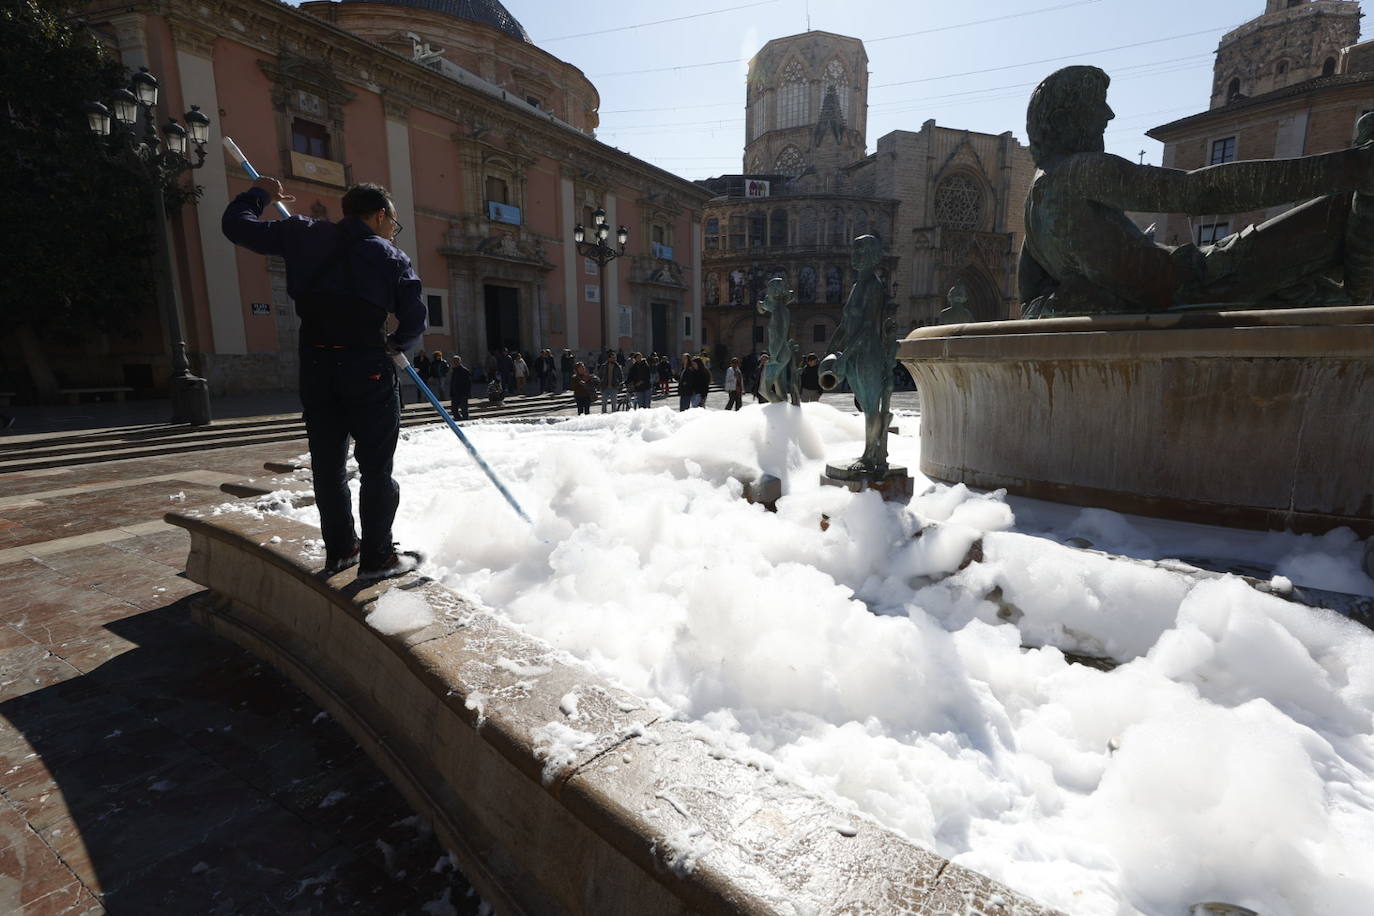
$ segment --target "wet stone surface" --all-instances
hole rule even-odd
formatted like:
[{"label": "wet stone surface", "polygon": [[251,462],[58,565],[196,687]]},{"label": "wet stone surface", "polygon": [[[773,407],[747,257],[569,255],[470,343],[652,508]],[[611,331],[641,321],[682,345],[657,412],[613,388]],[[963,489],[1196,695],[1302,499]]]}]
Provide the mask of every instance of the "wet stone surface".
[{"label": "wet stone surface", "polygon": [[[187,471],[221,471],[226,479],[264,475],[262,461],[303,452],[305,443],[277,444],[0,476],[0,747],[0,912],[21,914],[92,913],[475,913],[480,903],[431,832],[342,728],[275,670],[190,622],[189,603],[202,590],[182,575],[189,542],[186,532],[155,524],[166,510],[225,502],[231,498],[201,481],[147,479]],[[119,487],[74,494],[57,492],[107,480]],[[88,536],[61,550],[73,535]]]}]

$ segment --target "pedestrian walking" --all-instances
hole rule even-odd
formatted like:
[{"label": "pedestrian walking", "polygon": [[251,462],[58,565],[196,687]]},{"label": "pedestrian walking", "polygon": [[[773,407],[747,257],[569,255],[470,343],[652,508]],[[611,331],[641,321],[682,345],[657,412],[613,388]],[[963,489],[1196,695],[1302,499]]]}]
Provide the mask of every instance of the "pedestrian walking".
[{"label": "pedestrian walking", "polygon": [[660,396],[664,397],[668,396],[673,375],[670,359],[666,355],[660,357],[656,368],[659,391]]},{"label": "pedestrian walking", "polygon": [[705,408],[710,386],[710,373],[703,360],[699,357],[692,360],[692,368],[689,373],[689,388],[691,392],[691,408]]},{"label": "pedestrian walking", "polygon": [[739,410],[742,405],[742,398],[744,391],[744,377],[739,358],[734,356],[730,361],[725,374],[724,387],[728,394],[726,410]]},{"label": "pedestrian walking", "polygon": [[572,377],[575,370],[576,360],[572,350],[568,349],[564,349],[560,359],[561,385],[560,392],[569,390],[571,386]]},{"label": "pedestrian walking", "polygon": [[455,418],[462,420],[469,420],[469,401],[471,394],[472,378],[471,373],[464,364],[460,356],[455,354],[451,359],[450,380],[450,411]]},{"label": "pedestrian walking", "polygon": [[550,349],[544,348],[535,361],[535,371],[541,394],[552,393],[555,387],[555,361]]},{"label": "pedestrian walking", "polygon": [[631,363],[627,370],[626,377],[626,382],[632,398],[632,402],[635,409],[647,408],[651,407],[652,391],[653,386],[649,364],[640,352],[633,352],[631,356]]},{"label": "pedestrian walking", "polygon": [[574,364],[574,370],[570,383],[578,415],[589,415],[591,404],[596,392],[596,378],[588,372],[585,363],[579,361]]},{"label": "pedestrian walking", "polygon": [[819,379],[818,356],[815,352],[806,355],[800,377],[800,401],[805,402],[814,402],[820,400],[822,390]]},{"label": "pedestrian walking", "polygon": [[679,410],[684,411],[691,407],[692,390],[690,385],[692,362],[692,356],[688,353],[683,353],[677,378],[678,382]]},{"label": "pedestrian walking", "polygon": [[512,353],[507,349],[502,349],[498,357],[497,361],[501,387],[504,393],[515,392],[515,365]]},{"label": "pedestrian walking", "polygon": [[512,390],[514,394],[527,394],[527,382],[530,371],[529,366],[521,353],[517,352],[513,355],[513,364],[514,386]]},{"label": "pedestrian walking", "polygon": [[622,370],[613,352],[608,352],[606,364],[598,371],[597,380],[601,393],[601,413],[606,413],[608,400],[611,406],[611,413],[619,410],[618,398],[619,392],[624,379]]},{"label": "pedestrian walking", "polygon": [[756,399],[756,403],[766,403],[767,400],[761,392],[761,383],[768,364],[769,358],[768,353],[762,353],[759,358],[757,372],[754,379],[754,386],[751,392]]},{"label": "pedestrian walking", "polygon": [[434,350],[430,364],[430,374],[432,381],[431,388],[436,397],[441,399],[447,396],[447,386],[450,367],[441,350]]},{"label": "pedestrian walking", "polygon": [[[268,221],[259,218],[269,202],[293,200],[274,178],[261,178],[230,202],[222,217],[222,230],[229,240],[259,254],[285,259],[288,291],[300,317],[300,391],[310,452],[314,492],[325,549],[325,570],[332,575],[356,564],[361,581],[395,576],[415,568],[422,558],[415,551],[403,550],[392,540],[392,527],[399,502],[399,486],[391,476],[401,420],[396,357],[417,344],[426,328],[427,308],[421,297],[422,285],[407,255],[393,243],[401,228],[389,193],[378,184],[351,186],[342,197],[343,218],[337,222],[300,216]],[[350,438],[359,470],[361,538],[355,531],[352,503],[347,483],[347,463]],[[385,326],[388,314],[396,316],[397,329],[388,335]]]}]

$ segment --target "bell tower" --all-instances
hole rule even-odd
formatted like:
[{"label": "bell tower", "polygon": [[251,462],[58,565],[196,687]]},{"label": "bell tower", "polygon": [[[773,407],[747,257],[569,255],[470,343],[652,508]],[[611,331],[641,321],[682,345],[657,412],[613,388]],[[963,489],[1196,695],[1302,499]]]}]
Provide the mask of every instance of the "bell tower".
[{"label": "bell tower", "polygon": [[747,79],[746,136],[743,169],[748,174],[781,174],[801,179],[804,185],[819,191],[831,187],[838,169],[864,156],[867,106],[867,56],[861,40],[817,30],[769,41],[749,63]]},{"label": "bell tower", "polygon": [[1264,14],[1222,36],[1216,54],[1210,109],[1219,108],[1240,99],[1252,97],[1315,78],[1336,75],[1343,49],[1359,41],[1361,12],[1357,0],[1267,0]]}]

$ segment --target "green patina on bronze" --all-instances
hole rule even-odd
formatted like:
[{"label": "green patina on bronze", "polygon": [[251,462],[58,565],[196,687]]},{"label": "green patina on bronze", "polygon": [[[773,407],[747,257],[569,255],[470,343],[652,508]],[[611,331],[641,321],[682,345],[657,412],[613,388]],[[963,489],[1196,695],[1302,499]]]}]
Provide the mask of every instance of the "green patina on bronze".
[{"label": "green patina on bronze", "polygon": [[[1103,130],[1114,115],[1106,101],[1109,76],[1097,67],[1073,66],[1052,73],[1033,93],[1027,113],[1027,130],[1037,171],[1026,201],[1025,239],[1019,263],[1019,290],[1025,317],[1116,312],[1159,312],[1177,308],[1236,307],[1270,308],[1364,304],[1374,290],[1374,196],[1374,114],[1360,120],[1357,148],[1292,159],[1238,161],[1187,171],[1136,164],[1104,152]],[[1240,213],[1286,204],[1297,199],[1306,202],[1211,245],[1169,246],[1155,243],[1126,216],[1126,211],[1198,215]]]},{"label": "green patina on bronze", "polygon": [[881,479],[888,471],[887,435],[891,420],[890,404],[893,387],[893,369],[898,345],[892,304],[877,269],[882,256],[881,242],[871,234],[854,239],[852,258],[858,276],[844,308],[840,325],[829,344],[829,354],[821,364],[823,387],[832,388],[847,379],[865,419],[865,448],[861,457],[849,468]]},{"label": "green patina on bronze", "polygon": [[769,360],[763,371],[761,388],[765,398],[771,402],[789,401],[794,405],[800,405],[800,373],[798,363],[798,343],[788,338],[790,323],[790,306],[798,300],[793,290],[788,289],[785,278],[775,277],[768,281],[766,297],[757,304],[758,313],[770,315],[768,330],[769,345],[768,350]]}]

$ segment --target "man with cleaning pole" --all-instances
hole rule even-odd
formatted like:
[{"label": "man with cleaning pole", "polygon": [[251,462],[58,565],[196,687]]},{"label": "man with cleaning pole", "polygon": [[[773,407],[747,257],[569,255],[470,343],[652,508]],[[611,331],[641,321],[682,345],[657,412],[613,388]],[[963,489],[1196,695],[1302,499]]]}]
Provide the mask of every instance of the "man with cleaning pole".
[{"label": "man with cleaning pole", "polygon": [[[262,177],[228,204],[221,224],[227,239],[257,253],[285,258],[288,290],[300,318],[300,390],[309,443],[315,494],[326,551],[326,571],[331,575],[358,563],[360,580],[388,578],[415,569],[421,558],[416,552],[400,550],[392,540],[392,525],[399,502],[399,487],[391,475],[399,431],[398,366],[426,329],[427,310],[421,298],[421,283],[407,255],[392,243],[402,229],[387,191],[377,184],[360,184],[349,188],[342,199],[343,218],[338,223],[298,216],[269,221],[259,218],[267,205],[292,200],[275,178]],[[360,472],[361,539],[356,535],[346,469],[350,436]],[[398,327],[387,335],[386,316],[395,315]]]}]

